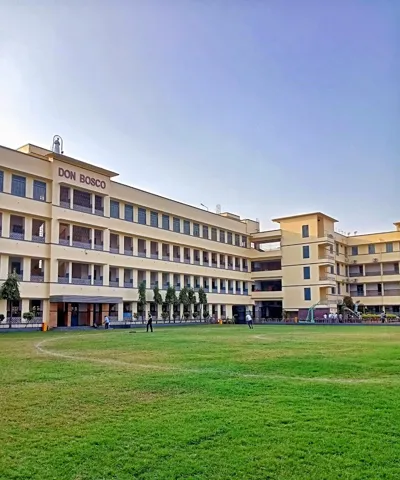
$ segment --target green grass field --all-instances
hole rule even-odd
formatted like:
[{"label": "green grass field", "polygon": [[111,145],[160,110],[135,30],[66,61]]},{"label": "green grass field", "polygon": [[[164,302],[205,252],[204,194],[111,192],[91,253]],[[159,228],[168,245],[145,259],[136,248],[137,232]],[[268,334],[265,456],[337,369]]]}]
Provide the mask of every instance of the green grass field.
[{"label": "green grass field", "polygon": [[0,478],[28,480],[235,479],[400,479],[400,327],[318,327],[260,326],[251,331],[244,326],[216,326],[157,328],[152,336],[138,329],[136,334],[118,330],[68,333],[20,333],[0,335]]}]

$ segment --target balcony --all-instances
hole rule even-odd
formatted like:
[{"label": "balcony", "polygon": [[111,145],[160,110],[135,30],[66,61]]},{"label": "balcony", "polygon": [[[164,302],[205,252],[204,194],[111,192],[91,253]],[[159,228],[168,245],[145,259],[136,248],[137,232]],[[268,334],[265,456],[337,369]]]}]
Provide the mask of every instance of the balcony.
[{"label": "balcony", "polygon": [[318,239],[318,242],[321,244],[327,244],[331,245],[335,242],[333,233],[324,231],[326,232],[320,232]]},{"label": "balcony", "polygon": [[130,280],[125,281],[124,279],[124,287],[127,288],[133,288],[133,280],[132,279]]},{"label": "balcony", "polygon": [[133,256],[133,248],[128,248],[130,249],[124,249],[124,255],[129,256]]},{"label": "balcony", "polygon": [[248,272],[248,266],[247,265],[243,265],[242,269],[244,272]]},{"label": "balcony", "polygon": [[248,290],[249,289],[245,288],[243,290],[243,295],[248,295]]},{"label": "balcony", "polygon": [[103,251],[103,242],[99,243],[96,243],[95,241],[94,248],[95,250],[99,251]]},{"label": "balcony", "polygon": [[376,270],[374,271],[368,270],[365,271],[365,276],[381,276],[381,270]]},{"label": "balcony", "polygon": [[213,261],[211,265],[213,268],[217,268],[217,262],[215,262]]},{"label": "balcony", "polygon": [[376,289],[372,290],[366,290],[365,296],[369,297],[373,297],[382,296],[382,291],[380,291]]},{"label": "balcony", "polygon": [[151,258],[154,259],[158,259],[158,252],[152,252],[151,254]]},{"label": "balcony", "polygon": [[35,274],[31,274],[30,279],[31,282],[38,283],[43,283],[44,281],[44,277],[43,273],[42,275]]},{"label": "balcony", "polygon": [[384,296],[400,296],[400,289],[385,289],[384,294]]},{"label": "balcony", "polygon": [[119,279],[113,279],[115,280],[110,280],[109,282],[109,286],[112,287],[119,287]]},{"label": "balcony", "polygon": [[186,264],[190,264],[190,258],[185,257],[184,259],[184,263]]},{"label": "balcony", "polygon": [[334,274],[324,274],[319,276],[319,280],[325,282],[334,282],[336,281],[335,276]]},{"label": "balcony", "polygon": [[216,287],[212,287],[212,293],[218,293],[218,288]]},{"label": "balcony", "polygon": [[103,278],[99,278],[101,279],[94,279],[93,284],[93,285],[98,286],[103,286]]},{"label": "balcony", "polygon": [[209,291],[209,286],[207,285],[208,286],[204,286],[203,289],[205,293],[208,293]]},{"label": "balcony", "polygon": [[63,284],[68,284],[69,282],[69,277],[67,276],[58,276],[58,283]]},{"label": "balcony", "polygon": [[72,279],[71,283],[77,285],[91,285],[91,281],[90,278],[84,278],[76,277],[72,277]]},{"label": "balcony", "polygon": [[200,265],[200,259],[199,258],[195,258],[194,260],[194,264],[196,265]]}]

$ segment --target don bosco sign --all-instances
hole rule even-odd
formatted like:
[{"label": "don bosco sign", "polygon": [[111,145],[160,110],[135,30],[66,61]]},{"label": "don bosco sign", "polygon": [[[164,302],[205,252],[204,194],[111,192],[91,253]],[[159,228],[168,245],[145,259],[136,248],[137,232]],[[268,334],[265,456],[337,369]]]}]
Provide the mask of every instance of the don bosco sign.
[{"label": "don bosco sign", "polygon": [[73,181],[77,181],[81,183],[89,186],[93,186],[102,189],[106,189],[106,182],[103,180],[83,174],[78,174],[74,171],[60,167],[58,169],[58,176]]}]

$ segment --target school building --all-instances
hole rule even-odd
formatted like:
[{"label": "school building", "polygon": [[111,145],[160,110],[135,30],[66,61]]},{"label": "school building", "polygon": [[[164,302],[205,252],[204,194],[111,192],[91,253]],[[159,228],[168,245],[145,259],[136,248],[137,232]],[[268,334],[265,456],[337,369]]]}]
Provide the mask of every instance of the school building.
[{"label": "school building", "polygon": [[[399,312],[400,300],[400,222],[395,224],[395,230],[364,235],[346,235],[335,232],[335,219],[320,212],[275,219],[276,230],[261,231],[259,222],[226,212],[213,213],[119,183],[116,179],[119,173],[67,156],[55,143],[53,151],[28,144],[16,150],[0,146],[0,284],[12,273],[17,273],[20,283],[21,300],[13,303],[8,311],[6,302],[0,299],[0,314],[20,321],[24,312],[34,312],[37,322],[43,321],[53,327],[91,325],[109,315],[114,321],[122,321],[138,311],[138,285],[144,281],[146,285],[147,310],[160,316],[160,307],[153,302],[153,289],[156,284],[164,296],[168,286],[174,286],[178,294],[183,286],[192,287],[196,292],[201,286],[207,294],[209,312],[217,318],[236,316],[243,321],[246,310],[251,309],[257,317],[281,317],[283,308],[288,316],[304,316],[312,305],[321,313],[335,310],[343,295],[350,295],[374,311]],[[176,307],[181,315],[183,306]]]}]

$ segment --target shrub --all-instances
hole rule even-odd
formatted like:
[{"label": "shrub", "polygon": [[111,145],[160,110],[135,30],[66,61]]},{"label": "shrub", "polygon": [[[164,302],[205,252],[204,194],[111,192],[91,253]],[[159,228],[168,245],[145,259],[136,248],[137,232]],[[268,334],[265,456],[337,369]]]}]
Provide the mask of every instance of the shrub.
[{"label": "shrub", "polygon": [[34,314],[31,312],[26,312],[22,314],[23,319],[24,319],[28,321],[32,321],[34,317]]},{"label": "shrub", "polygon": [[0,322],[4,321],[5,319],[5,315],[4,314],[0,314]]},{"label": "shrub", "polygon": [[161,315],[162,319],[165,320],[169,318],[169,313],[165,311],[163,311]]}]

